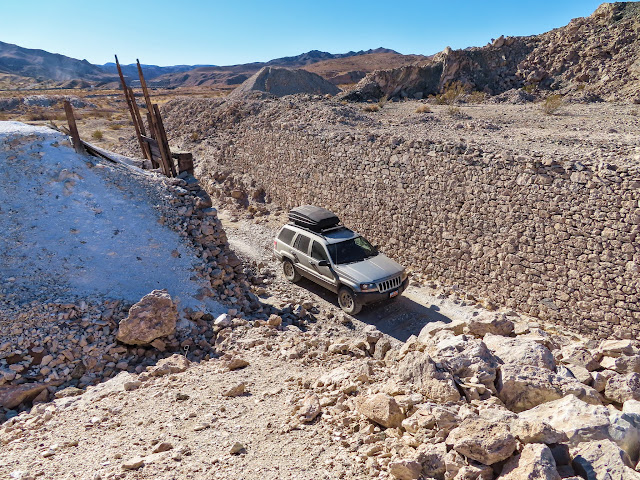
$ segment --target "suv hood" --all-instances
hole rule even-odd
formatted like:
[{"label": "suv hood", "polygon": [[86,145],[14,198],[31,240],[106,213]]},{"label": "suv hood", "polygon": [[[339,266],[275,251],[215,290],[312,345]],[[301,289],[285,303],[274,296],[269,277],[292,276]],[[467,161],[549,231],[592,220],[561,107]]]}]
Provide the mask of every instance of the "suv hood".
[{"label": "suv hood", "polygon": [[333,266],[337,273],[350,279],[358,284],[363,283],[372,283],[401,273],[404,268],[399,264],[393,260],[382,254],[378,254],[377,256],[358,262],[347,264],[337,265]]}]

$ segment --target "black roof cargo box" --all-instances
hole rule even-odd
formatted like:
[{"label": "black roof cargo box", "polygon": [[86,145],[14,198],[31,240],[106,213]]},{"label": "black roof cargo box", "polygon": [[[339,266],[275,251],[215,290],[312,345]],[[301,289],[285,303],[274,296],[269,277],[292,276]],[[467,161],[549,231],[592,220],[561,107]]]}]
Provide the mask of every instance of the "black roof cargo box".
[{"label": "black roof cargo box", "polygon": [[332,212],[326,209],[320,207],[309,205],[304,205],[292,209],[289,213],[289,220],[296,225],[317,232],[339,225],[340,221],[338,217]]}]

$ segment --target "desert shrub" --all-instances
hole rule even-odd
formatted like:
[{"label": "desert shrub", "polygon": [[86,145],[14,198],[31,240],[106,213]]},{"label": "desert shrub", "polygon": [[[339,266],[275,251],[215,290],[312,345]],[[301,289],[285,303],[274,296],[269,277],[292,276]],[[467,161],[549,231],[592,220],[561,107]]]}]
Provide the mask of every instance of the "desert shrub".
[{"label": "desert shrub", "polygon": [[461,109],[458,107],[451,105],[447,108],[447,110],[446,111],[448,115],[455,117],[463,117],[464,115]]},{"label": "desert shrub", "polygon": [[102,140],[104,136],[102,131],[100,130],[95,130],[91,135],[92,138],[96,140]]},{"label": "desert shrub", "polygon": [[458,101],[466,94],[468,90],[467,86],[460,82],[453,82],[446,87],[443,93],[436,95],[436,103],[442,105],[453,105]]},{"label": "desert shrub", "polygon": [[415,113],[432,113],[432,111],[429,106],[430,105],[422,104],[424,105],[420,105],[416,110]]},{"label": "desert shrub", "polygon": [[109,125],[109,128],[112,130],[118,130],[123,128],[124,127],[120,124],[116,123],[113,123]]},{"label": "desert shrub", "polygon": [[467,101],[470,103],[478,104],[484,102],[486,98],[486,94],[483,92],[478,91],[474,91],[469,93],[467,97]]},{"label": "desert shrub", "polygon": [[380,106],[377,104],[368,104],[363,107],[363,110],[366,112],[376,112],[380,110]]},{"label": "desert shrub", "polygon": [[522,87],[522,90],[527,93],[532,94],[537,88],[537,84],[533,83],[532,84],[528,84]]},{"label": "desert shrub", "polygon": [[555,94],[547,97],[542,103],[542,111],[547,115],[552,115],[558,112],[564,104],[563,96],[559,94]]},{"label": "desert shrub", "polygon": [[200,138],[200,134],[197,132],[192,132],[189,138],[190,138],[191,141],[198,141]]},{"label": "desert shrub", "polygon": [[378,101],[378,105],[381,109],[382,108],[385,106],[389,99],[388,96],[384,96]]}]

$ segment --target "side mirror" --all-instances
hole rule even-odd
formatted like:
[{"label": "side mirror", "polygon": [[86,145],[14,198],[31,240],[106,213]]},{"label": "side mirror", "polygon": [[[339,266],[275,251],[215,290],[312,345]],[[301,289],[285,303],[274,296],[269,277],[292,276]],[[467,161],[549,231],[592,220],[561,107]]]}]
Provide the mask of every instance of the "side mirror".
[{"label": "side mirror", "polygon": [[318,262],[318,266],[321,267],[329,267],[330,265],[329,261],[327,260],[321,260]]}]

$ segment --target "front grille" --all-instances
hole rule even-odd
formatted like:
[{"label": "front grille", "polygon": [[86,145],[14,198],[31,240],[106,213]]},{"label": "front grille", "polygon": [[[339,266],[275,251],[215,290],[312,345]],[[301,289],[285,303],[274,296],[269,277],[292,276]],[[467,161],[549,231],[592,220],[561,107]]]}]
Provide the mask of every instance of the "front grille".
[{"label": "front grille", "polygon": [[400,275],[387,280],[377,283],[378,290],[382,293],[392,290],[399,287],[402,283]]}]

